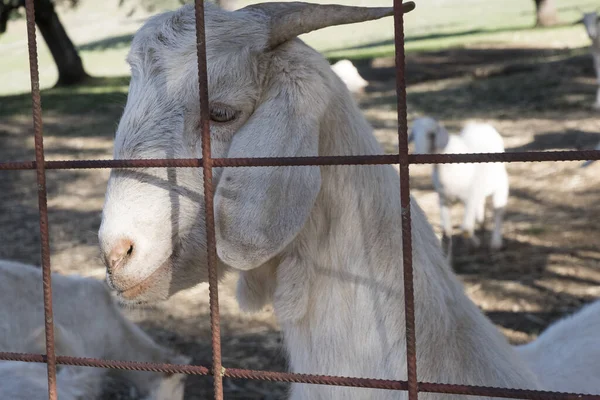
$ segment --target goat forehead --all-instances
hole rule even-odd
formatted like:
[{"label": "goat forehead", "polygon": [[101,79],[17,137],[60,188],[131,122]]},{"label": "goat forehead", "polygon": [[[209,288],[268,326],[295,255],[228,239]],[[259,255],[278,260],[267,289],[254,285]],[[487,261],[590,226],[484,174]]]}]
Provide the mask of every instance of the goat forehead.
[{"label": "goat forehead", "polygon": [[[193,5],[186,5],[175,11],[164,13],[149,19],[135,35],[132,44],[129,59],[134,62],[138,59],[157,54],[167,56],[182,52],[187,53],[196,51],[196,32],[195,11]],[[205,6],[205,30],[207,55],[236,52],[244,48],[264,49],[268,38],[268,31],[265,20],[254,14],[243,12],[227,12],[207,2]]]},{"label": "goat forehead", "polygon": [[[159,85],[163,94],[176,94],[181,97],[181,91],[196,90],[198,72],[194,7],[189,4],[176,11],[162,14],[152,18],[136,33],[128,56],[133,72],[145,77],[144,81],[151,80],[153,85]],[[235,87],[247,94],[249,88],[257,79],[258,67],[255,55],[262,52],[268,37],[265,22],[256,16],[242,12],[232,13],[224,11],[206,3],[205,16],[207,64],[211,98],[225,94],[223,89]],[[238,93],[226,97],[240,97]]]}]

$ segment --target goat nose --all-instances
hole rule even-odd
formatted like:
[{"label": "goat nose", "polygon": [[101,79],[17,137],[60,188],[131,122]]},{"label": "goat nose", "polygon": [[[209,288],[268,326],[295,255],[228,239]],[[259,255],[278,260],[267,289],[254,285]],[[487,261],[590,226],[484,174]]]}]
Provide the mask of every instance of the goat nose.
[{"label": "goat nose", "polygon": [[134,246],[132,241],[128,239],[120,239],[112,248],[109,253],[106,260],[107,267],[109,273],[112,273],[126,263],[128,258],[130,258],[134,250]]}]

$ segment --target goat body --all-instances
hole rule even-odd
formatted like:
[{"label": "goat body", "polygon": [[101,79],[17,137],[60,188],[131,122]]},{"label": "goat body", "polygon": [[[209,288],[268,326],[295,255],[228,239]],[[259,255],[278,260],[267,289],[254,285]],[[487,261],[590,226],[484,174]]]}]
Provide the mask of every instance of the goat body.
[{"label": "goat body", "polygon": [[534,341],[526,345],[518,346],[517,350],[540,379],[545,390],[590,394],[599,394],[598,378],[600,374],[600,320],[600,300],[585,306],[577,313],[560,320],[549,327]]},{"label": "goat body", "polygon": [[[461,228],[465,236],[478,246],[480,242],[474,235],[476,222],[483,225],[485,220],[485,209],[486,199],[491,195],[494,212],[494,226],[490,246],[494,251],[502,248],[502,226],[504,211],[508,200],[509,188],[508,176],[505,165],[500,163],[450,163],[450,164],[434,164],[432,178],[434,187],[439,197],[440,211],[444,240],[449,258],[451,254],[451,244],[452,228],[449,207],[452,202],[458,200],[464,205],[464,214]],[[459,135],[450,135],[440,123],[429,117],[423,117],[414,121],[410,136],[415,143],[415,153],[463,154],[470,153],[497,153],[505,151],[502,136],[489,124],[470,122],[465,125]]]},{"label": "goat body", "polygon": [[[124,317],[103,283],[90,278],[52,274],[56,354],[63,355],[118,360],[187,364],[189,359],[157,344],[135,324]],[[38,353],[45,352],[44,331],[44,313],[41,269],[33,266],[0,259],[0,321],[0,351]],[[0,368],[0,399],[47,399],[46,365],[18,362],[1,362]],[[60,399],[94,399],[102,389],[101,382],[106,370],[87,367],[61,366],[57,378]],[[184,375],[180,374],[169,376],[161,373],[129,371],[117,371],[134,384],[142,396],[149,400],[175,400],[183,398]],[[86,395],[79,398],[77,393]]]},{"label": "goat body", "polygon": [[[14,400],[48,400],[48,391],[47,368],[45,364],[27,362],[7,361],[0,361],[0,398]],[[62,366],[57,373],[57,391],[59,400],[81,400],[96,399],[101,394],[102,382],[107,370],[86,367]]]}]

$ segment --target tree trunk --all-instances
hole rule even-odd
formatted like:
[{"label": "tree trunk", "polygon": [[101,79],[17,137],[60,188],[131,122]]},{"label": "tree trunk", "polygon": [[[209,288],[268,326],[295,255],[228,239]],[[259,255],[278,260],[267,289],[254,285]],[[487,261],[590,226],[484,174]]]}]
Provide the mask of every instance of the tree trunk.
[{"label": "tree trunk", "polygon": [[79,56],[75,47],[68,36],[50,0],[37,0],[35,3],[35,21],[42,35],[50,50],[57,67],[59,76],[57,85],[72,85],[81,83],[90,77],[84,70],[81,58]]},{"label": "tree trunk", "polygon": [[222,8],[229,11],[232,11],[236,9],[237,1],[238,0],[215,0],[216,3]]},{"label": "tree trunk", "polygon": [[558,18],[557,11],[555,5],[554,0],[534,0],[536,7],[536,26],[549,26],[554,25],[558,23]]}]

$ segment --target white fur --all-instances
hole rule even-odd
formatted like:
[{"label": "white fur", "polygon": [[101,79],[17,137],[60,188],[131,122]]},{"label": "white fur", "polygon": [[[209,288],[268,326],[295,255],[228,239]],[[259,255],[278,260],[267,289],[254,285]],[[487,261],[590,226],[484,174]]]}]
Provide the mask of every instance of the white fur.
[{"label": "white fur", "polygon": [[[48,398],[47,368],[45,364],[10,361],[1,361],[0,366],[0,395],[1,399],[22,400],[44,400]],[[62,400],[74,400],[97,399],[101,392],[101,385],[104,371],[94,368],[66,366],[61,368],[57,374],[57,386],[58,398]]]},{"label": "white fur", "polygon": [[353,93],[361,93],[368,86],[368,82],[361,77],[357,69],[350,60],[341,60],[332,65],[333,71],[339,76],[349,89]]},{"label": "white fur", "polygon": [[526,360],[541,381],[546,390],[591,394],[598,394],[600,390],[597,379],[600,375],[600,334],[600,300],[585,306],[577,313],[562,319],[547,328],[535,341],[517,348],[522,357]]},{"label": "white fur", "polygon": [[[258,310],[271,300],[283,330],[291,371],[406,380],[406,356],[402,252],[400,189],[398,175],[391,165],[364,166],[217,168],[214,172],[216,238],[220,273],[231,267],[241,272],[237,296],[244,310]],[[229,13],[206,4],[206,39],[213,157],[255,157],[383,154],[371,128],[345,86],[322,56],[296,38],[271,49],[269,33],[285,31],[278,22],[302,23],[302,18],[326,18],[332,8],[298,3],[264,3]],[[125,236],[134,243],[133,253],[108,279],[123,297],[131,301],[156,301],[186,287],[207,280],[202,172],[192,169],[151,169],[131,171],[113,170],[108,186],[99,241],[105,255]],[[530,367],[464,293],[463,288],[447,264],[431,226],[415,201],[411,200],[418,369],[420,381],[536,389],[543,387]],[[133,72],[128,101],[115,137],[115,158],[155,156],[200,157],[200,138],[194,11],[189,5],[153,18],[135,35],[129,57]],[[406,399],[406,392],[294,384],[289,397],[294,400],[327,400]],[[438,399],[440,395],[421,393],[421,399]],[[221,122],[223,114],[234,115],[229,122]],[[388,15],[390,10],[378,11],[378,15]],[[371,12],[360,9],[366,19]],[[600,387],[599,376],[592,385]]]},{"label": "white fur", "polygon": [[[449,212],[449,205],[456,200],[461,201],[465,208],[461,229],[466,237],[470,239],[478,246],[480,242],[474,235],[475,222],[484,223],[486,199],[491,195],[493,204],[495,221],[490,247],[495,250],[502,248],[502,220],[508,198],[509,188],[508,176],[505,165],[501,163],[452,163],[448,164],[434,164],[432,180],[439,197],[441,219],[445,245],[447,245],[447,253],[450,258],[452,229]],[[428,153],[449,154],[482,153],[497,153],[505,151],[502,136],[489,124],[470,122],[466,124],[459,135],[449,135],[445,128],[437,121],[429,117],[422,117],[414,121],[410,136],[415,143],[415,153],[420,154]]]},{"label": "white fur", "polygon": [[[136,325],[124,317],[103,283],[90,278],[52,274],[55,343],[57,355],[61,355],[132,361],[187,364],[190,360],[158,345]],[[45,339],[43,326],[44,314],[41,270],[33,266],[0,259],[0,321],[0,351],[35,353],[45,353]],[[46,366],[42,364],[5,361],[0,363],[0,399],[47,399],[47,383]],[[68,366],[59,366],[57,381],[60,400],[95,399],[101,392],[103,378],[108,369]],[[184,375],[180,374],[169,376],[161,373],[114,370],[129,380],[147,400],[175,400],[183,398]]]},{"label": "white fur", "polygon": [[[43,400],[48,398],[47,365],[39,363],[9,361],[0,361],[0,398],[15,400]],[[62,400],[72,400],[95,399],[101,394],[102,382],[108,370],[106,369],[71,366],[58,366],[57,379],[57,387],[58,397]],[[54,331],[55,348],[58,353],[81,357],[85,356],[80,342],[59,324],[54,324]],[[45,336],[43,327],[33,332],[27,340],[24,347],[33,353],[45,353]]]}]

